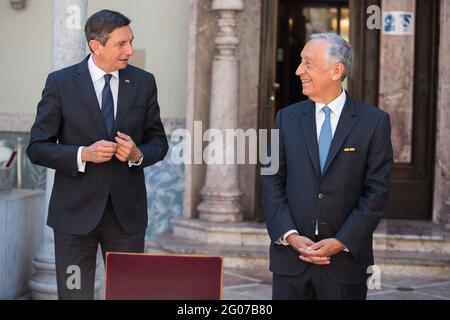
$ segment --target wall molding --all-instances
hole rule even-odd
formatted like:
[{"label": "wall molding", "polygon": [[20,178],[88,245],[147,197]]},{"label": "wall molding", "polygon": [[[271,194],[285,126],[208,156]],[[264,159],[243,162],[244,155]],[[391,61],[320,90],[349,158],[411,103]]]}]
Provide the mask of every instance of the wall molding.
[{"label": "wall molding", "polygon": [[31,114],[10,114],[0,113],[0,131],[5,132],[13,132],[24,133],[29,132],[33,124],[35,119],[35,115]]},{"label": "wall molding", "polygon": [[[33,125],[35,118],[35,114],[12,114],[0,113],[0,132],[7,132],[28,133]],[[167,118],[162,120],[167,135],[171,135],[174,130],[180,128],[185,128],[185,119],[181,118]]]}]

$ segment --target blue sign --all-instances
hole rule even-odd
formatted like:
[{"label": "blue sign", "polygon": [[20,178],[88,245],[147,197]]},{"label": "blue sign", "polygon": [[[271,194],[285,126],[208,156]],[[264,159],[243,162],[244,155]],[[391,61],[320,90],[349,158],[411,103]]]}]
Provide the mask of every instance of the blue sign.
[{"label": "blue sign", "polygon": [[410,35],[414,34],[414,17],[413,13],[409,12],[392,11],[390,12],[383,12],[383,33],[389,35]]}]

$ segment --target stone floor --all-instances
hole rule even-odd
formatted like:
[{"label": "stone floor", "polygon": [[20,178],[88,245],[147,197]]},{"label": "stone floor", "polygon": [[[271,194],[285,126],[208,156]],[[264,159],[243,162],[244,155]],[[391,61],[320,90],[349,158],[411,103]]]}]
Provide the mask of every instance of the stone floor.
[{"label": "stone floor", "polygon": [[[446,278],[405,277],[385,276],[381,278],[381,288],[377,289],[369,290],[368,296],[368,300],[450,300],[450,276]],[[223,300],[271,300],[272,280],[272,274],[265,270],[250,270],[225,268],[224,275]],[[31,295],[27,294],[17,300],[29,300]]]},{"label": "stone floor", "polygon": [[[381,276],[381,288],[369,290],[368,295],[368,300],[450,300],[450,274],[448,278],[403,277],[387,276]],[[225,268],[224,273],[224,277],[223,300],[271,300],[271,292],[272,274],[264,270],[253,270],[233,269]]]}]

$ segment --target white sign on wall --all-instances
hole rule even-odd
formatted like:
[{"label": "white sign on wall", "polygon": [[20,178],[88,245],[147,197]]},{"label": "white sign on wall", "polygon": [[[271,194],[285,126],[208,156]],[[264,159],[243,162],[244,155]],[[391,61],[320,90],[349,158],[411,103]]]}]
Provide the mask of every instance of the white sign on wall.
[{"label": "white sign on wall", "polygon": [[396,11],[387,11],[383,13],[383,34],[390,35],[414,35],[414,13],[410,12]]}]

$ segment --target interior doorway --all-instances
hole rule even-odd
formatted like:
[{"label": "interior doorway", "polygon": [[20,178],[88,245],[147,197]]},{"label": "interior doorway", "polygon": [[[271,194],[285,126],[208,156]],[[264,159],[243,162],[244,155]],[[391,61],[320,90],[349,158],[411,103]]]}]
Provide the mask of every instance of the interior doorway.
[{"label": "interior doorway", "polygon": [[[312,34],[322,32],[333,32],[339,34],[345,39],[349,41],[349,32],[350,22],[348,1],[309,1],[287,0],[279,0],[278,15],[277,45],[276,54],[276,82],[279,86],[276,92],[276,112],[280,109],[292,103],[308,99],[302,93],[299,78],[294,74],[300,62],[300,54],[304,46]],[[347,87],[347,83],[343,84]]]}]

